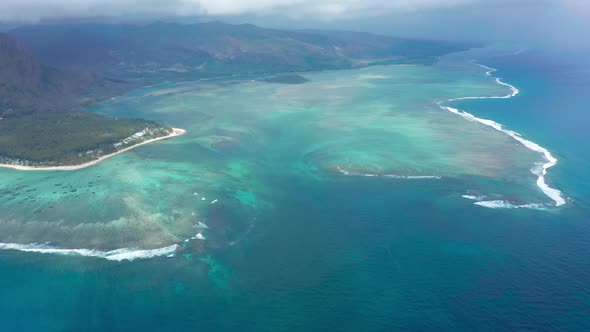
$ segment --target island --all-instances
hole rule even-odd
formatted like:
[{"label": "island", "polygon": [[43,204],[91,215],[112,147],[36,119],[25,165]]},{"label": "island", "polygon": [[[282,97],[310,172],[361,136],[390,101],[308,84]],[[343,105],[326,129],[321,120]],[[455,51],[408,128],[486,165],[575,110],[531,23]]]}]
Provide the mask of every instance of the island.
[{"label": "island", "polygon": [[144,144],[180,135],[184,130],[172,128],[153,121],[141,119],[117,118],[79,110],[87,105],[112,98],[133,88],[137,85],[126,80],[114,79],[85,71],[65,70],[46,65],[38,61],[20,42],[5,34],[0,34],[0,166],[21,170],[73,170],[90,166],[112,156]]},{"label": "island", "polygon": [[110,157],[142,145],[184,134],[185,130],[161,125],[155,122],[137,119],[117,119],[85,112],[72,112],[67,114],[55,113],[36,114],[14,118],[7,118],[0,120],[0,167],[10,168],[20,170],[75,170],[91,166]]}]

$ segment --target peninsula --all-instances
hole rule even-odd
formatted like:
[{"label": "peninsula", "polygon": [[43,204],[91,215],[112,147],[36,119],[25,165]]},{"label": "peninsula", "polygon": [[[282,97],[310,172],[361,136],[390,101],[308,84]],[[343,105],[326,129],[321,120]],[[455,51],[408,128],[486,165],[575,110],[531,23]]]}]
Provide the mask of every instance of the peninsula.
[{"label": "peninsula", "polygon": [[114,144],[115,152],[102,155],[103,151],[88,151],[87,155],[91,155],[95,159],[80,164],[72,165],[59,165],[49,166],[49,163],[38,162],[36,163],[22,160],[13,160],[6,158],[0,158],[3,163],[0,163],[0,167],[28,171],[60,170],[67,171],[82,169],[95,165],[100,162],[116,155],[130,150],[143,145],[162,140],[185,134],[186,130],[178,128],[169,128],[171,129],[166,135],[162,136],[153,137],[154,133],[146,128],[146,130],[140,131],[120,142]]},{"label": "peninsula", "polygon": [[430,64],[442,55],[467,49],[476,45],[466,43],[414,40],[351,32],[315,31],[286,31],[262,28],[251,25],[234,25],[217,22],[200,23],[187,25],[157,22],[149,25],[112,24],[72,24],[26,25],[0,34],[0,166],[23,170],[77,169],[93,165],[111,156],[143,144],[179,135],[182,131],[149,120],[112,117],[85,111],[85,107],[120,96],[134,89],[166,82],[178,82],[233,75],[253,75],[265,77],[264,82],[283,84],[305,84],[309,79],[292,73],[365,67],[376,64],[393,63]]}]

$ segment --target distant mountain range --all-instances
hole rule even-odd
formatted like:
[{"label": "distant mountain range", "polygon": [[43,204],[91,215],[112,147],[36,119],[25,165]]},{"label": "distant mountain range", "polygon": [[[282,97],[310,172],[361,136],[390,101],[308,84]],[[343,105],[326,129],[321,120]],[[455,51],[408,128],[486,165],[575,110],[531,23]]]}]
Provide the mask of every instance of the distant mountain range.
[{"label": "distant mountain range", "polygon": [[155,83],[216,76],[262,74],[267,76],[266,80],[275,83],[304,84],[306,79],[288,72],[352,68],[378,64],[416,63],[428,65],[444,54],[465,50],[476,45],[452,42],[413,40],[379,36],[366,33],[315,31],[284,31],[262,28],[251,25],[233,25],[214,22],[189,25],[158,23],[148,25],[94,24],[33,25],[16,28],[0,35],[0,161],[19,164],[52,165],[77,164],[110,152],[116,143],[148,128],[159,135],[164,135],[172,129],[155,123],[139,119],[117,119],[78,111],[82,107],[123,93],[133,88]]},{"label": "distant mountain range", "polygon": [[48,166],[75,165],[96,159],[106,154],[117,151],[117,144],[128,139],[138,132],[150,132],[134,142],[138,144],[148,139],[166,135],[170,132],[169,128],[153,122],[139,119],[118,119],[75,110],[82,106],[125,91],[130,87],[126,83],[110,80],[99,75],[83,71],[74,71],[56,68],[42,64],[33,57],[22,44],[10,36],[0,33],[0,163],[24,166]]},{"label": "distant mountain range", "polygon": [[14,109],[44,108],[44,94],[51,95],[50,90],[59,89],[60,83],[59,77],[55,77],[56,72],[46,68],[42,65],[25,49],[23,45],[8,35],[0,33],[0,106],[3,111],[1,114],[10,112]]},{"label": "distant mountain range", "polygon": [[102,24],[38,25],[25,26],[13,30],[9,33],[22,41],[31,49],[34,55],[46,63],[61,68],[82,69],[119,77],[145,77],[151,75],[209,75],[284,72],[350,68],[379,63],[428,63],[447,53],[464,50],[475,45],[464,43],[414,40],[373,35],[368,33],[317,31],[287,31],[261,28],[250,24],[234,25],[216,22],[187,25],[168,23],[157,23],[146,25]]},{"label": "distant mountain range", "polygon": [[287,72],[351,68],[376,64],[407,63],[431,63],[439,56],[477,46],[472,44],[452,42],[416,40],[379,36],[367,33],[324,31],[285,31],[261,28],[250,24],[238,25],[213,22],[188,25],[169,23],[156,23],[147,25],[95,24],[28,25],[11,30],[8,35],[0,33],[0,117],[13,112],[47,110],[69,110],[121,93],[128,89],[165,80],[174,80],[233,74],[267,74]]},{"label": "distant mountain range", "polygon": [[0,118],[15,113],[28,113],[37,111],[58,110],[68,110],[93,101],[97,96],[125,91],[125,84],[102,78],[99,75],[84,71],[75,71],[60,69],[42,64],[31,55],[21,42],[6,34],[0,32]]}]

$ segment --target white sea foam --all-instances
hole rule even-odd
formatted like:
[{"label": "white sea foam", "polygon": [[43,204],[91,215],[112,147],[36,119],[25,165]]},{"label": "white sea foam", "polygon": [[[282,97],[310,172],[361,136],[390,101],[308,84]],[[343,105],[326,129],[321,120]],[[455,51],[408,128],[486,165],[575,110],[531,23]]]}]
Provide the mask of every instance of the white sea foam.
[{"label": "white sea foam", "polygon": [[546,205],[538,203],[522,204],[523,205],[514,204],[510,202],[503,200],[492,200],[488,201],[478,201],[473,204],[489,208],[503,208],[514,209],[523,208],[534,209],[538,209],[542,210],[546,208]]},{"label": "white sea foam", "polygon": [[351,175],[349,171],[346,170],[341,168],[340,166],[336,166],[336,167],[338,170],[340,172],[345,175]]},{"label": "white sea foam", "polygon": [[484,199],[484,196],[467,195],[462,195],[462,197],[467,199],[480,201]]},{"label": "white sea foam", "polygon": [[188,240],[194,240],[198,239],[201,240],[205,240],[205,237],[201,234],[203,233],[197,233],[197,234],[191,237],[190,239],[186,240],[184,241],[187,242],[188,242]]},{"label": "white sea foam", "polygon": [[[462,97],[450,99],[448,101],[464,100],[477,99],[506,99],[511,98],[515,96],[520,92],[518,88],[510,84],[503,82],[501,78],[495,77],[495,81],[499,84],[505,86],[509,88],[511,92],[509,94],[502,96],[494,96]],[[486,69],[485,75],[492,78],[492,74],[498,70],[484,65],[478,64],[482,68]]]},{"label": "white sea foam", "polygon": [[353,172],[349,170],[344,169],[337,165],[336,167],[338,171],[345,175],[357,176],[374,177],[380,177],[400,179],[408,179],[412,180],[429,179],[439,179],[443,178],[439,176],[425,175],[418,175],[420,176],[405,175],[388,174],[380,175],[382,174],[363,173],[359,173]]},{"label": "white sea foam", "polygon": [[0,250],[15,250],[27,252],[46,254],[52,254],[70,256],[77,256],[96,257],[114,261],[120,261],[127,260],[131,261],[136,259],[151,258],[161,256],[173,255],[176,251],[178,247],[176,244],[162,248],[141,250],[142,249],[124,248],[107,251],[103,251],[91,249],[66,249],[53,247],[47,244],[40,244],[34,243],[28,244],[6,243],[0,243]]},{"label": "white sea foam", "polygon": [[[529,149],[542,154],[546,162],[538,167],[532,167],[531,172],[537,176],[537,186],[550,198],[555,202],[555,206],[560,206],[565,204],[566,202],[562,195],[561,191],[551,187],[546,184],[545,177],[547,174],[547,170],[557,164],[557,160],[548,150],[533,142],[525,139],[517,132],[510,130],[504,129],[502,125],[492,120],[479,118],[469,113],[452,107],[444,106],[441,101],[437,104],[443,109],[461,116],[469,121],[482,123],[483,124],[508,135]],[[511,92],[504,96],[476,97],[469,97],[453,98],[446,101],[451,102],[459,100],[478,99],[507,99],[515,96],[520,92],[517,88],[507,83],[503,82],[500,78],[496,77],[495,80],[498,84],[506,86],[510,88]],[[492,203],[478,202],[473,204],[475,204],[487,207],[512,207],[516,206],[521,207],[531,207],[531,204],[523,205],[513,205],[504,201],[487,201]],[[486,76],[492,76],[496,69],[479,64],[482,68],[486,69]]]},{"label": "white sea foam", "polygon": [[440,179],[443,177],[439,176],[433,176],[429,175],[421,176],[408,176],[391,174],[387,174],[382,176],[387,178],[406,179]]},{"label": "white sea foam", "polygon": [[213,202],[212,200],[210,204],[214,204],[218,202],[218,199],[214,199]]}]

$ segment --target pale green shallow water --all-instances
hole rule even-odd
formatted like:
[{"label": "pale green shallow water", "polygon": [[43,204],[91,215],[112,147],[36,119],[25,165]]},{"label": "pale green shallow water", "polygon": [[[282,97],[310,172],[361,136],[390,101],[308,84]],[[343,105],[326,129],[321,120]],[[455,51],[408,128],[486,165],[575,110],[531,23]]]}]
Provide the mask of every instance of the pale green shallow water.
[{"label": "pale green shallow water", "polygon": [[[448,181],[461,184],[465,192],[446,193],[460,199],[463,193],[483,193],[525,202],[548,200],[538,189],[529,170],[541,157],[502,133],[441,110],[435,102],[457,97],[506,95],[507,89],[484,76],[481,68],[471,64],[443,64],[432,67],[408,66],[383,66],[354,70],[311,73],[303,74],[311,81],[301,85],[285,85],[238,79],[167,84],[136,91],[110,102],[94,107],[92,111],[120,117],[143,117],[188,130],[184,136],[140,147],[89,168],[76,171],[24,172],[0,169],[0,243],[50,243],[59,248],[86,248],[107,250],[124,247],[155,248],[180,243],[200,232],[206,240],[192,239],[187,245],[194,252],[201,254],[230,246],[247,236],[259,216],[273,208],[273,198],[281,194],[281,189],[268,180],[271,174],[292,176],[321,181],[337,181],[347,173],[411,176],[435,176],[441,179],[417,179],[411,180],[382,178],[393,186],[400,181],[413,181],[417,187],[426,181]],[[195,228],[199,221],[208,224],[208,229]]]}]

